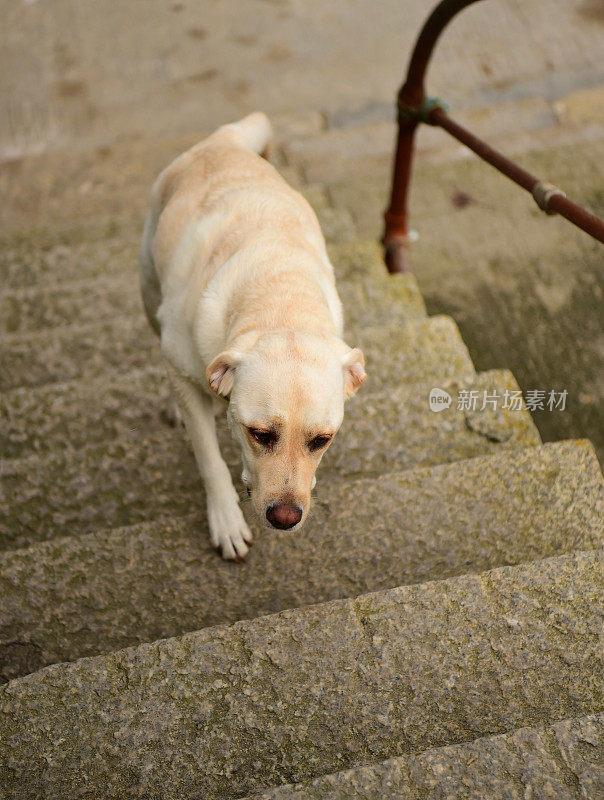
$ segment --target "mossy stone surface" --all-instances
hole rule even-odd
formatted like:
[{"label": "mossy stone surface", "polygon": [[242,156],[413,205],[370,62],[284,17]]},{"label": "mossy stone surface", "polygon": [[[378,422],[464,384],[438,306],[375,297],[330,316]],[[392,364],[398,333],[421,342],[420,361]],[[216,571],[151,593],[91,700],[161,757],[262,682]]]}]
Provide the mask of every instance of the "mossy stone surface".
[{"label": "mossy stone surface", "polygon": [[244,566],[222,562],[210,545],[205,515],[201,514],[77,537],[59,538],[0,556],[0,591],[4,606],[0,642],[0,679],[8,680],[50,663],[66,661],[214,625],[380,589],[458,575],[604,545],[601,520],[604,515],[604,494],[598,461],[587,442],[567,442],[376,477],[335,481],[326,476],[316,487],[313,511],[303,530],[295,535],[264,529],[254,520],[255,546]]},{"label": "mossy stone surface", "polygon": [[402,800],[492,800],[496,799],[524,800],[528,797],[543,800],[583,800],[596,798],[604,787],[604,776],[600,761],[604,740],[604,717],[601,713],[558,722],[548,726],[524,728],[512,733],[478,739],[472,742],[431,749],[419,754],[410,754],[322,777],[308,783],[278,787],[245,800]]},{"label": "mossy stone surface", "polygon": [[[0,390],[5,391],[22,386],[35,387],[46,383],[98,377],[112,370],[128,371],[160,362],[159,344],[142,313],[133,318],[107,317],[93,323],[4,336],[0,348],[0,357],[3,367],[0,377]],[[415,383],[438,368],[438,374],[447,377],[463,370],[473,370],[472,363],[454,322],[448,317],[421,318],[416,315],[404,316],[400,319],[374,326],[366,326],[367,319],[347,326],[346,338],[365,347],[367,362],[372,365],[373,380],[382,380],[394,370],[402,380]]]},{"label": "mossy stone surface", "polygon": [[[114,440],[104,435],[113,431],[119,395],[110,396],[108,406],[90,396],[84,412],[78,413],[78,405],[65,407],[74,414],[51,415],[45,425],[47,441],[66,440],[55,448],[46,446],[46,453],[0,462],[3,492],[0,543],[2,549],[26,546],[40,540],[132,524],[155,518],[164,519],[204,509],[203,488],[186,435],[157,423],[158,397],[151,395],[146,417],[155,420],[149,431],[141,426]],[[503,412],[497,422],[498,439],[469,428],[465,414],[454,405],[438,414],[429,409],[428,398],[434,379],[428,384],[415,384],[375,392],[367,391],[350,402],[343,426],[318,470],[318,481],[345,479],[357,476],[375,477],[387,471],[445,463],[507,449],[517,449],[538,444],[540,440],[527,411]],[[473,377],[438,381],[453,394],[461,388],[516,386],[510,374],[495,372]],[[240,453],[224,425],[221,430],[222,451],[237,482],[241,471]],[[69,442],[83,442],[97,424],[102,435],[100,443],[71,450]],[[500,436],[503,427],[510,436]]]},{"label": "mossy stone surface", "polygon": [[413,752],[593,713],[602,704],[602,651],[600,645],[603,552],[563,556],[529,564],[330,602],[164,640],[98,657],[48,667],[0,688],[0,787],[7,800],[36,797],[65,800],[94,794],[108,798],[238,798],[283,783],[306,781],[328,773]]},{"label": "mossy stone surface", "polygon": [[[80,271],[62,273],[60,268],[56,268],[55,281],[40,275],[39,283],[0,290],[0,329],[3,334],[25,334],[68,325],[81,326],[113,318],[136,320],[143,314],[136,257],[132,256],[132,262],[123,255],[110,265],[106,263],[107,253],[94,253],[106,269],[90,267],[91,277],[85,277],[89,265],[80,266]],[[377,242],[356,240],[345,245],[333,246],[330,250],[336,272],[338,291],[346,312],[346,319],[353,323],[371,325],[390,320],[404,320],[410,317],[425,316],[425,307],[415,278],[411,274],[388,276]]]}]

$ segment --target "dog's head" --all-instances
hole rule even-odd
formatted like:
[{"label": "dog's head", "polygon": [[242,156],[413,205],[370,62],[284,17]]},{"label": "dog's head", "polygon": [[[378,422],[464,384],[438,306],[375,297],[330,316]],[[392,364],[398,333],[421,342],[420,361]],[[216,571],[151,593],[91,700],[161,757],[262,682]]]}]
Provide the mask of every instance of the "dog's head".
[{"label": "dog's head", "polygon": [[315,470],[342,423],[345,400],[356,391],[366,378],[363,355],[359,349],[352,349],[335,337],[288,331],[261,334],[247,334],[235,341],[233,347],[218,355],[207,368],[207,380],[214,394],[229,400],[227,416],[231,432],[240,445],[244,467],[242,476],[258,514],[275,528],[290,529],[303,523],[310,506],[310,493],[315,484]]}]

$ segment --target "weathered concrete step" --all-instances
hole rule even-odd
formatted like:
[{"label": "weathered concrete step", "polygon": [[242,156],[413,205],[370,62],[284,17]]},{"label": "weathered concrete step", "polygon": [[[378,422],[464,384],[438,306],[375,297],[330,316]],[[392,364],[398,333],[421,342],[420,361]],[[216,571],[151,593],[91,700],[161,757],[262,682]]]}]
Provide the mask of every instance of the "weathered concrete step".
[{"label": "weathered concrete step", "polygon": [[160,417],[160,410],[167,406],[169,395],[167,375],[162,364],[126,371],[108,370],[100,376],[38,386],[34,388],[22,387],[3,393],[0,397],[0,451],[5,458],[16,458],[36,453],[43,454],[79,448],[140,433],[144,435],[166,430],[166,424]]},{"label": "weathered concrete step", "polygon": [[[124,274],[113,277],[79,281],[66,286],[20,289],[2,292],[0,296],[0,330],[4,333],[25,333],[69,325],[85,325],[116,317],[135,318],[143,313],[137,275]],[[386,320],[404,320],[409,317],[425,316],[425,308],[414,278],[409,275],[383,276],[379,278],[369,277],[340,281],[337,289],[344,305],[347,322],[351,324],[374,324]]]},{"label": "weathered concrete step", "polygon": [[[349,402],[343,426],[332,446],[325,455],[321,474],[326,475],[332,471],[345,475],[377,475],[397,469],[436,465],[496,452],[503,449],[517,449],[540,444],[541,438],[526,407],[517,411],[501,408],[505,393],[520,392],[512,373],[505,370],[492,370],[465,378],[457,377],[439,382],[438,386],[451,394],[452,402],[448,409],[436,413],[429,409],[429,395],[435,383],[409,384],[392,390],[367,393],[364,398],[360,392]],[[459,410],[459,400],[463,393],[475,392],[480,399],[476,411]],[[498,408],[478,410],[485,395],[500,397]]]},{"label": "weathered concrete step", "polygon": [[0,590],[3,608],[0,635],[0,680],[8,680],[51,663],[67,661],[190,631],[295,607],[368,592],[603,546],[604,483],[596,456],[588,442],[566,442],[368,479],[318,483],[312,515],[301,536],[255,528],[256,545],[246,564],[236,568],[218,559],[209,542],[206,519],[200,515],[51,541],[0,556]]},{"label": "weathered concrete step", "polygon": [[44,329],[72,325],[82,326],[119,316],[131,319],[141,315],[143,311],[136,273],[131,271],[127,274],[90,279],[84,279],[54,286],[22,288],[0,292],[0,316],[2,334],[39,332]]},{"label": "weathered concrete step", "polygon": [[[52,306],[61,302],[58,298],[61,291],[67,296],[72,295],[73,289],[87,281],[94,283],[121,281],[138,288],[138,250],[140,242],[140,231],[133,234],[105,237],[85,236],[85,232],[76,237],[73,243],[47,244],[26,240],[19,245],[7,243],[0,254],[0,276],[2,283],[0,298],[4,330],[14,330],[31,327],[35,318],[48,322],[53,320],[31,305],[32,294],[41,291],[48,307],[45,314],[53,314]],[[351,301],[355,299],[352,284],[367,285],[367,300],[372,300],[371,287],[377,283],[379,288],[388,278],[379,246],[373,239],[357,239],[352,241],[333,243],[328,248],[344,303],[352,308]],[[412,305],[420,314],[425,312],[425,307],[415,279],[412,275],[394,276],[390,283],[396,300]],[[78,313],[74,301],[62,300],[63,308],[72,314]],[[85,301],[90,305],[93,299],[84,295],[79,298],[81,306]],[[80,314],[86,311],[82,306]],[[18,303],[23,296],[24,302]]]},{"label": "weathered concrete step", "polygon": [[[163,366],[153,357],[154,365],[131,370],[109,369],[98,375],[59,383],[13,389],[0,395],[0,453],[6,458],[20,457],[35,452],[44,453],[73,448],[130,435],[137,431],[151,432],[164,428],[159,411],[168,403],[168,385]],[[402,409],[412,408],[422,419],[422,424],[431,426],[436,423],[433,413],[428,413],[428,401],[423,388],[403,377],[411,371],[411,359],[415,355],[417,373],[430,369],[430,363],[421,363],[421,351],[413,353],[410,341],[406,365],[393,360],[389,376],[382,375],[384,385],[383,398],[376,409],[374,395],[381,390],[373,374],[361,392],[348,404],[347,412],[359,416],[364,412],[375,418],[378,412],[385,420],[373,420],[381,430],[398,421],[397,402]],[[498,386],[501,392],[519,390],[507,373],[491,372],[492,377],[498,376],[504,385]],[[425,377],[431,384],[427,389],[450,384],[441,374]],[[445,411],[439,415],[440,429],[452,413]],[[516,412],[516,421],[528,419],[528,415]],[[367,368],[373,372],[373,363],[369,354]],[[396,393],[396,403],[389,398]],[[460,366],[466,371],[463,359]]]},{"label": "weathered concrete step", "polygon": [[[189,513],[204,506],[202,486],[190,447],[182,432],[152,424],[148,430],[142,423],[156,418],[157,404],[149,404],[136,435],[126,439],[108,440],[73,451],[64,442],[82,442],[95,435],[97,420],[103,437],[112,430],[116,398],[112,395],[110,421],[104,421],[103,405],[78,417],[77,404],[72,408],[75,416],[69,424],[69,413],[55,419],[55,430],[52,415],[45,425],[49,442],[57,441],[57,448],[46,447],[46,455],[0,461],[0,549],[20,547],[45,539]],[[527,411],[459,411],[454,403],[444,412],[433,413],[427,404],[432,382],[358,396],[350,404],[343,426],[323,461],[317,478],[321,481],[356,475],[374,476],[397,469],[427,466],[494,452],[499,449],[516,449],[540,443],[539,435]],[[467,379],[455,379],[441,383],[453,396],[461,389],[502,393],[517,386],[509,373],[496,371]],[[222,451],[237,481],[240,473],[240,455],[223,423],[221,429]]]},{"label": "weathered concrete step", "polygon": [[97,226],[89,221],[85,226],[57,233],[53,230],[26,232],[22,235],[9,235],[1,240],[0,255],[0,281],[4,289],[55,287],[59,284],[67,286],[74,281],[99,278],[129,272],[133,275],[137,274],[138,257],[144,221],[142,213],[140,222],[126,230],[119,231],[114,223]]},{"label": "weathered concrete step", "polygon": [[[0,392],[20,386],[36,386],[46,383],[98,376],[110,369],[131,370],[159,362],[159,345],[144,316],[140,314],[134,319],[111,318],[84,326],[71,326],[33,333],[5,335],[0,346]],[[373,384],[392,382],[392,377],[405,382],[416,382],[431,375],[444,378],[473,371],[473,365],[454,321],[450,317],[439,316],[428,318],[411,318],[374,327],[348,327],[352,345],[361,345],[364,349]]]},{"label": "weathered concrete step", "polygon": [[353,329],[368,325],[383,323],[388,320],[403,320],[411,315],[426,316],[426,307],[415,276],[409,274],[387,275],[381,248],[374,239],[356,239],[349,242],[340,243],[327,248],[334,268],[338,291],[344,307],[345,323],[347,328]]},{"label": "weathered concrete step", "polygon": [[0,789],[6,799],[41,797],[67,800],[87,794],[106,798],[197,798],[229,800],[285,783],[308,781],[318,776],[412,752],[600,712],[604,658],[597,639],[602,625],[602,575],[604,551],[557,557],[526,565],[340,600],[214,628],[68,664],[52,665],[0,688]]},{"label": "weathered concrete step", "polygon": [[[59,282],[54,284],[0,291],[0,330],[4,333],[23,333],[68,325],[84,325],[119,316],[132,320],[143,313],[136,270],[131,268],[120,273],[112,273],[94,278]],[[346,318],[352,325],[373,324],[387,320],[403,320],[411,316],[425,316],[425,307],[415,278],[410,275],[387,276],[377,243],[361,240],[337,247],[334,259],[339,278],[338,290],[346,311]]]},{"label": "weathered concrete step", "polygon": [[[134,212],[130,209],[108,217],[101,212],[87,214],[74,224],[72,218],[67,225],[56,218],[48,228],[30,228],[0,236],[0,288],[7,289],[63,285],[86,278],[92,279],[126,273],[136,275],[139,251],[151,183],[143,192],[144,200]],[[357,250],[354,240],[346,241],[355,235],[350,212],[345,208],[334,208],[324,186],[317,184],[298,186],[316,212],[328,245],[328,251],[338,277],[343,275],[341,252],[346,263],[346,253]],[[384,268],[379,249],[373,241],[369,246],[372,252],[372,274],[382,273]],[[369,243],[360,243],[361,249]]]},{"label": "weathered concrete step", "polygon": [[19,386],[34,387],[50,382],[71,380],[77,378],[85,379],[103,374],[109,369],[136,369],[158,361],[158,350],[157,341],[142,314],[133,319],[115,318],[81,326],[67,326],[46,331],[4,336],[0,348],[0,391],[6,391]]},{"label": "weathered concrete step", "polygon": [[549,726],[527,727],[510,733],[406,755],[322,777],[303,784],[280,786],[259,795],[249,796],[245,800],[403,800],[505,800],[598,800],[604,789],[604,775],[601,758],[604,747],[604,713],[556,722]]}]

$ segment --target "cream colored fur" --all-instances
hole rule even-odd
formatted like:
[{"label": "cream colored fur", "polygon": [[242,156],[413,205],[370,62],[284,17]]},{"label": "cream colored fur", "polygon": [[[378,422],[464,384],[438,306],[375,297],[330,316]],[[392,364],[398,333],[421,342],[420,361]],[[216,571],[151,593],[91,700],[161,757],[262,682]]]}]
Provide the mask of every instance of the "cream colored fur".
[{"label": "cream colored fur", "polygon": [[[270,504],[291,503],[302,509],[301,525],[308,512],[315,471],[328,443],[317,449],[320,436],[332,438],[342,423],[344,402],[365,380],[362,353],[342,342],[342,311],[322,234],[315,214],[302,196],[287,185],[265,158],[271,139],[270,123],[263,113],[254,113],[237,123],[224,126],[172,162],[155,181],[141,248],[141,290],[148,319],[159,336],[174,398],[189,435],[205,487],[211,540],[227,559],[244,560],[252,538],[215,436],[214,413],[218,404],[227,408],[228,425],[242,452],[243,478],[259,516],[264,520]],[[265,432],[272,438],[270,445],[257,441]]]}]

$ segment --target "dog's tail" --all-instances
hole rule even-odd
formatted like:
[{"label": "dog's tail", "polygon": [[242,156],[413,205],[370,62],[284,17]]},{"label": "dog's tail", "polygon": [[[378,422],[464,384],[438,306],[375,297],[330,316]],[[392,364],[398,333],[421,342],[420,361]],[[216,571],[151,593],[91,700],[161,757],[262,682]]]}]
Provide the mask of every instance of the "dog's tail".
[{"label": "dog's tail", "polygon": [[221,126],[215,133],[226,134],[238,145],[248,148],[268,159],[273,137],[272,126],[266,114],[262,112],[253,112],[237,122]]}]

